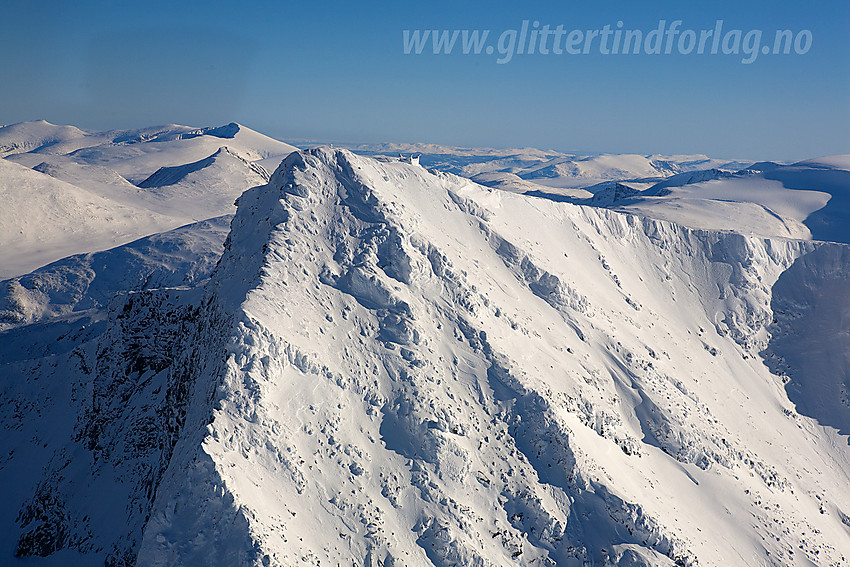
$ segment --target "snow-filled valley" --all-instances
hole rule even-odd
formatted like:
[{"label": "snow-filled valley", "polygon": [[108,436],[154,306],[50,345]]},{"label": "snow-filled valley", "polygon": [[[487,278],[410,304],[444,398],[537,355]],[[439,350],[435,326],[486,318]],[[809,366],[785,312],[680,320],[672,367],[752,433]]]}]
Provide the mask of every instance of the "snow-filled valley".
[{"label": "snow-filled valley", "polygon": [[[536,565],[847,565],[850,561],[850,264],[850,157],[836,156],[784,165],[683,156],[580,156],[530,150],[462,150],[434,146],[318,147],[302,151],[236,124],[202,129],[179,126],[99,133],[34,121],[0,128],[0,320],[0,487],[0,563],[14,565],[360,565],[367,566]],[[393,159],[399,151],[422,153],[421,166]]]}]

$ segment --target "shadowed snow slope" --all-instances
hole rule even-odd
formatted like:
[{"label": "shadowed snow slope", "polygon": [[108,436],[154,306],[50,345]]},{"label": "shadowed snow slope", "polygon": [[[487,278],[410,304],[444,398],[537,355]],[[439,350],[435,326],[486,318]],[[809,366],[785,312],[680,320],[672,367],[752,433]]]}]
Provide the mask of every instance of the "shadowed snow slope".
[{"label": "shadowed snow slope", "polygon": [[231,216],[224,216],[189,225],[167,232],[150,236],[110,250],[71,256],[45,266],[27,275],[10,279],[0,283],[0,330],[41,321],[72,313],[103,309],[117,293],[133,290],[192,285],[208,277],[220,256],[222,245],[228,232]]},{"label": "shadowed snow slope", "polygon": [[[101,330],[77,329],[64,352],[17,357],[2,351],[4,437],[0,438],[0,482],[11,494],[0,516],[0,552],[68,564],[105,561],[112,565],[518,565],[842,565],[850,547],[850,452],[839,406],[797,412],[785,389],[808,375],[772,373],[759,355],[801,363],[778,337],[800,331],[792,319],[773,334],[776,305],[842,297],[833,276],[850,268],[844,246],[688,229],[663,221],[495,191],[450,174],[319,148],[289,155],[266,184],[243,193],[218,267],[204,288],[146,289],[114,298]],[[836,362],[820,379],[829,393],[847,381],[847,367]],[[838,317],[829,324],[846,333],[847,320]]]},{"label": "shadowed snow slope", "polygon": [[850,271],[846,270],[850,262],[850,247],[823,247],[797,260],[779,279],[773,289],[772,305],[774,320],[771,332],[773,338],[766,354],[772,366],[779,373],[789,375],[788,393],[800,413],[813,417],[823,424],[838,428],[843,435],[850,435]]}]

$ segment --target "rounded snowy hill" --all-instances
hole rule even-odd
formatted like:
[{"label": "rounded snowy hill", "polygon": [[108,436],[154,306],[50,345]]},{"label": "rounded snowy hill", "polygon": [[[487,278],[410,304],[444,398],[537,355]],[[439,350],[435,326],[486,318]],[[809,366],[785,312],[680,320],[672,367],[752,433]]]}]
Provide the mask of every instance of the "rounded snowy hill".
[{"label": "rounded snowy hill", "polygon": [[171,224],[169,217],[144,208],[108,199],[82,188],[6,160],[0,160],[0,242],[2,246],[0,266],[0,277],[7,277],[25,272],[59,258],[84,250],[100,250],[134,240],[138,235],[160,232]]},{"label": "rounded snowy hill", "polygon": [[0,184],[7,206],[0,210],[0,228],[3,246],[0,252],[0,277],[16,276],[71,254],[98,251],[193,222],[232,213],[235,199],[246,189],[266,182],[269,174],[257,161],[278,164],[294,147],[235,123],[201,129],[175,125],[103,132],[87,132],[71,126],[57,126],[44,121],[19,123],[0,128],[0,153],[6,157],[0,163]]},{"label": "rounded snowy hill", "polygon": [[0,158],[13,154],[40,150],[48,152],[51,147],[62,153],[63,148],[67,153],[69,147],[75,149],[86,143],[87,133],[73,126],[60,126],[54,125],[44,120],[26,122],[0,127]]},{"label": "rounded snowy hill", "polygon": [[[88,133],[60,142],[23,151],[9,152],[13,160],[31,167],[42,161],[49,160],[41,154],[66,155],[79,163],[109,167],[134,183],[141,182],[160,167],[172,167],[194,162],[208,157],[224,146],[250,162],[272,157],[281,159],[296,148],[235,123],[220,127],[200,129],[174,125],[131,130]],[[18,131],[31,132],[30,122],[6,128],[16,128],[15,133],[19,137]],[[4,142],[4,131],[0,128],[0,145],[10,145],[12,141]],[[17,141],[21,149],[29,148],[34,144]]]}]

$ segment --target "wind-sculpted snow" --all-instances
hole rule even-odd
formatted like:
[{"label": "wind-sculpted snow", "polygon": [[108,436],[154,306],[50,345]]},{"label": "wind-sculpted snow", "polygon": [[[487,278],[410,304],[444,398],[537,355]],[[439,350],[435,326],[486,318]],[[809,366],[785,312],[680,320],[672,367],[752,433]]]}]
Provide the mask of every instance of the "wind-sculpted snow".
[{"label": "wind-sculpted snow", "polygon": [[[777,304],[806,303],[810,280],[837,278],[846,260],[841,246],[689,229],[666,222],[487,189],[462,178],[397,162],[381,162],[339,150],[320,148],[289,154],[267,183],[242,193],[219,264],[204,289],[151,289],[117,297],[95,337],[78,328],[63,353],[8,358],[4,424],[20,420],[21,435],[7,438],[0,480],[21,487],[14,513],[1,517],[10,534],[3,545],[27,556],[81,553],[80,560],[145,565],[810,565],[842,565],[850,548],[847,438],[810,407],[798,414],[780,375],[771,373],[759,355],[782,348],[772,330],[787,321],[783,336],[794,336],[796,318],[776,319]],[[60,424],[72,439],[64,439],[40,421],[56,402],[61,380],[79,390]],[[39,478],[25,481],[10,472],[12,463],[35,465]],[[24,437],[46,434],[43,448],[27,448]],[[823,301],[847,301],[833,284]],[[109,490],[112,497],[101,506],[96,494]],[[837,357],[841,341],[823,347]],[[789,367],[806,363],[785,355]],[[847,327],[835,317],[836,333]]]}]

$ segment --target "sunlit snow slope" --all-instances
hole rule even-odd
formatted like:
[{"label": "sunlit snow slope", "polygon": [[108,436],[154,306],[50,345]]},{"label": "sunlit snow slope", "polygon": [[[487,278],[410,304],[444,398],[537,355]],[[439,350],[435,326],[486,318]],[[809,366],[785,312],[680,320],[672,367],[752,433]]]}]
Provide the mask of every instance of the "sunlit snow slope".
[{"label": "sunlit snow slope", "polygon": [[43,120],[0,127],[0,167],[0,197],[4,205],[0,210],[0,278],[15,277],[72,254],[100,251],[190,223],[233,213],[233,201],[247,188],[265,183],[269,174],[258,162],[271,159],[277,163],[295,148],[237,124],[199,129],[176,125],[103,132],[88,132],[69,126],[56,126]]},{"label": "sunlit snow slope", "polygon": [[[795,338],[833,301],[845,306],[850,257],[844,245],[688,229],[668,222],[493,190],[449,174],[320,147],[288,156],[266,184],[241,195],[222,257],[208,284],[152,289],[142,286],[111,301],[98,329],[75,319],[73,307],[29,333],[24,319],[1,334],[4,346],[19,336],[24,345],[0,350],[6,435],[0,441],[0,483],[9,493],[0,520],[0,553],[60,564],[243,565],[844,565],[850,557],[850,459],[846,399],[820,404],[818,395],[847,391],[847,317],[829,319],[837,340],[820,344],[827,363],[812,373]],[[61,341],[39,339],[61,323]],[[35,311],[50,313],[49,297]]]},{"label": "sunlit snow slope", "polygon": [[623,212],[635,213],[674,222],[695,228],[732,231],[741,233],[850,243],[850,224],[846,221],[850,215],[850,155],[832,156],[787,165],[767,164],[752,164],[756,168],[734,172],[717,168],[674,175],[640,192],[633,192],[601,205]]}]

